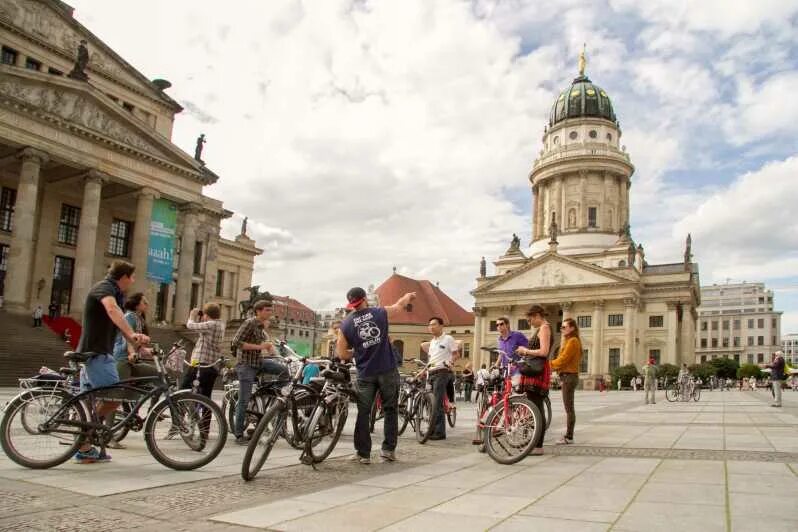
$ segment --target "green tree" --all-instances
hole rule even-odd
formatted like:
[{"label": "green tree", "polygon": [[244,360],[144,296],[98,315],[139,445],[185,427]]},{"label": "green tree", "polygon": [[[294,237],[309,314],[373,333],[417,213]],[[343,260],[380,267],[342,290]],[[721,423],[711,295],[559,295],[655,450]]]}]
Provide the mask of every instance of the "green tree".
[{"label": "green tree", "polygon": [[739,367],[739,363],[734,359],[723,357],[713,359],[709,363],[716,368],[717,376],[721,378],[737,378],[737,371]]},{"label": "green tree", "polygon": [[762,378],[763,374],[762,370],[757,365],[753,364],[745,364],[738,368],[736,373],[736,377],[740,379],[749,378],[752,376],[756,379]]},{"label": "green tree", "polygon": [[689,367],[691,373],[694,377],[699,378],[705,383],[713,376],[717,375],[717,370],[714,366],[706,362],[698,365],[694,365]]},{"label": "green tree", "polygon": [[671,382],[677,378],[679,371],[679,367],[675,365],[667,363],[663,363],[657,367],[657,377],[660,379],[666,379],[667,377],[668,382]]},{"label": "green tree", "polygon": [[612,382],[614,387],[617,382],[619,376],[623,387],[631,386],[631,379],[639,375],[637,368],[634,364],[627,364],[614,369],[612,373]]}]

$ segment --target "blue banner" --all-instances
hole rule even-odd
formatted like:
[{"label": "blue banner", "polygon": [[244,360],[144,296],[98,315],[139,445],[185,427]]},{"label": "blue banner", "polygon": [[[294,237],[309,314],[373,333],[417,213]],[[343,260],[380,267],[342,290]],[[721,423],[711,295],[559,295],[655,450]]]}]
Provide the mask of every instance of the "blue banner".
[{"label": "blue banner", "polygon": [[148,251],[147,272],[147,278],[160,283],[171,283],[173,279],[174,246],[176,233],[177,219],[177,206],[173,202],[163,199],[156,199],[153,203]]}]

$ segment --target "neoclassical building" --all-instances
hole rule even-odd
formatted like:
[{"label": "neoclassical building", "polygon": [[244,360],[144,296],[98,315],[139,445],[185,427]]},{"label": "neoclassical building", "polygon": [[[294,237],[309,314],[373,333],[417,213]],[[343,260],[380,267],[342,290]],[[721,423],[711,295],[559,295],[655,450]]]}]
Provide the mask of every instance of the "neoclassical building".
[{"label": "neoclassical building", "polygon": [[621,130],[608,94],[584,75],[584,61],[580,61],[580,75],[562,91],[553,105],[543,138],[543,145],[528,177],[533,192],[532,243],[524,251],[515,235],[507,252],[496,260],[494,275],[488,275],[484,259],[475,291],[475,352],[481,363],[489,356],[478,348],[496,345],[496,318],[508,315],[514,328],[528,334],[534,333],[524,315],[532,303],[545,306],[551,323],[558,328],[565,317],[575,318],[581,328],[583,348],[581,375],[585,388],[594,388],[599,377],[607,377],[616,366],[632,363],[640,367],[649,356],[674,364],[695,361],[696,309],[700,302],[698,266],[692,262],[689,237],[682,262],[653,265],[646,262],[644,248],[632,238],[629,223],[629,194],[634,167],[620,140]]},{"label": "neoclassical building", "polygon": [[220,221],[233,215],[220,201],[204,196],[202,188],[220,179],[201,160],[201,149],[193,158],[171,142],[173,122],[182,107],[164,92],[170,85],[166,80],[149,80],[73,18],[71,8],[59,0],[1,0],[0,5],[0,187],[0,293],[5,309],[28,313],[34,306],[56,304],[62,313],[79,317],[89,287],[103,276],[107,265],[117,257],[137,264],[137,290],[143,290],[151,297],[153,321],[183,323],[191,306],[210,301],[221,303],[225,320],[235,315],[251,279],[254,257],[262,253],[244,231],[233,241],[219,236]]}]

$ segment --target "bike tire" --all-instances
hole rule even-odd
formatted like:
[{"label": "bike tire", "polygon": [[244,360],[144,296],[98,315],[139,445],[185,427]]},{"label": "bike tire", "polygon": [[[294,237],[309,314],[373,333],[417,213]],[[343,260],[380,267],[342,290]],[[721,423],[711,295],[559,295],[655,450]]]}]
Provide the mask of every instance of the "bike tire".
[{"label": "bike tire", "polygon": [[398,416],[399,422],[397,435],[401,436],[406,429],[409,423],[412,416],[410,410],[410,405],[411,401],[409,396],[405,395],[404,397],[400,397],[400,401],[397,407],[398,411]]},{"label": "bike tire", "polygon": [[421,444],[425,444],[431,435],[434,426],[433,421],[434,412],[433,410],[434,398],[432,392],[427,392],[420,395],[417,402],[415,415],[416,431],[416,439]]},{"label": "bike tire", "polygon": [[[18,465],[33,469],[48,469],[59,465],[69,460],[74,455],[86,439],[80,427],[73,427],[74,434],[60,437],[41,432],[38,428],[40,424],[50,419],[64,403],[73,397],[65,391],[39,390],[27,390],[18,395],[8,404],[0,426],[0,445],[7,456]],[[63,415],[65,420],[76,421],[84,424],[87,419],[86,412],[79,402],[73,402]],[[31,456],[36,449],[52,443],[52,456],[48,458],[39,458]],[[22,427],[19,439],[11,432],[16,432],[14,424],[16,420]],[[72,441],[67,446],[61,445],[59,440]],[[52,398],[58,398],[58,402],[54,403]],[[35,426],[34,432],[30,431]]]},{"label": "bike tire", "polygon": [[[535,443],[540,436],[543,429],[542,414],[536,405],[524,397],[510,397],[508,406],[511,411],[511,421],[515,426],[507,428],[503,422],[504,408],[500,403],[489,416],[483,434],[485,449],[491,458],[498,463],[505,465],[514,464],[526,457],[531,451]],[[498,437],[509,434],[512,439],[503,444]],[[521,438],[516,438],[516,430]]]},{"label": "bike tire", "polygon": [[446,414],[447,421],[450,427],[453,428],[455,427],[457,416],[457,412],[456,405],[452,404],[451,405],[449,410]]},{"label": "bike tire", "polygon": [[674,386],[672,385],[667,388],[666,387],[665,394],[666,400],[669,402],[674,402],[677,400],[678,396],[678,389]]},{"label": "bike tire", "polygon": [[[181,392],[164,399],[151,409],[145,421],[144,437],[149,453],[161,464],[175,470],[193,470],[208,464],[216,458],[225,445],[227,436],[227,423],[221,410],[215,402],[203,395],[192,392]],[[160,438],[156,432],[157,424],[168,419],[170,423],[166,437]],[[179,455],[189,457],[181,460],[167,454],[168,448],[176,448]],[[186,454],[175,436],[179,436],[190,452]],[[163,442],[174,442],[175,445]]]},{"label": "bike tire", "polygon": [[267,459],[277,439],[283,431],[286,420],[286,411],[285,406],[281,401],[273,405],[264,415],[259,422],[250,440],[244,455],[241,472],[242,478],[246,481],[253,480]]},{"label": "bike tire", "polygon": [[[342,432],[348,416],[348,399],[346,398],[331,407],[328,405],[319,405],[313,416],[308,433],[307,454],[314,463],[319,463],[326,459],[334,449],[339,439]],[[328,444],[324,448],[319,445],[314,446],[312,437],[316,434],[317,428],[323,419],[323,416],[329,416],[329,421],[332,426],[331,438]],[[319,443],[323,442],[323,439],[318,439]]]},{"label": "bike tire", "polygon": [[544,399],[544,403],[546,407],[546,430],[549,430],[552,420],[552,410],[550,397],[547,395]]},{"label": "bike tire", "polygon": [[369,429],[371,433],[373,433],[376,425],[376,421],[383,417],[382,412],[381,404],[381,400],[377,401],[380,396],[379,392],[377,392],[374,397],[370,413],[369,424]]}]

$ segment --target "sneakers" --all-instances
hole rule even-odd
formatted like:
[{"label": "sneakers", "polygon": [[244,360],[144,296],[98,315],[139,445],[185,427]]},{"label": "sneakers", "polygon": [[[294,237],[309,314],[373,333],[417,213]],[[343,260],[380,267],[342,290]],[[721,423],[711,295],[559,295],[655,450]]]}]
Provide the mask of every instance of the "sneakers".
[{"label": "sneakers", "polygon": [[782,407],[782,405],[780,404],[774,404],[776,403],[769,405],[772,407]]},{"label": "sneakers", "polygon": [[392,462],[396,461],[396,458],[395,451],[390,451],[382,449],[380,452],[380,456],[383,462]]},{"label": "sneakers", "polygon": [[236,436],[235,441],[236,445],[248,445],[250,438],[249,436],[245,436],[241,435],[242,436]]},{"label": "sneakers", "polygon": [[77,451],[74,456],[75,463],[84,464],[102,462],[107,462],[111,460],[111,455],[104,453],[100,453],[97,448],[93,447],[86,451]]},{"label": "sneakers", "polygon": [[358,455],[360,454],[354,453],[350,459],[351,462],[355,462],[360,464],[365,465],[371,464],[371,460],[370,457],[365,457]]},{"label": "sneakers", "polygon": [[107,448],[114,449],[127,449],[126,445],[123,444],[115,440],[110,440],[106,445]]},{"label": "sneakers", "polygon": [[567,438],[567,437],[563,435],[560,439],[556,441],[556,445],[566,445],[573,444],[573,439],[571,438]]}]

